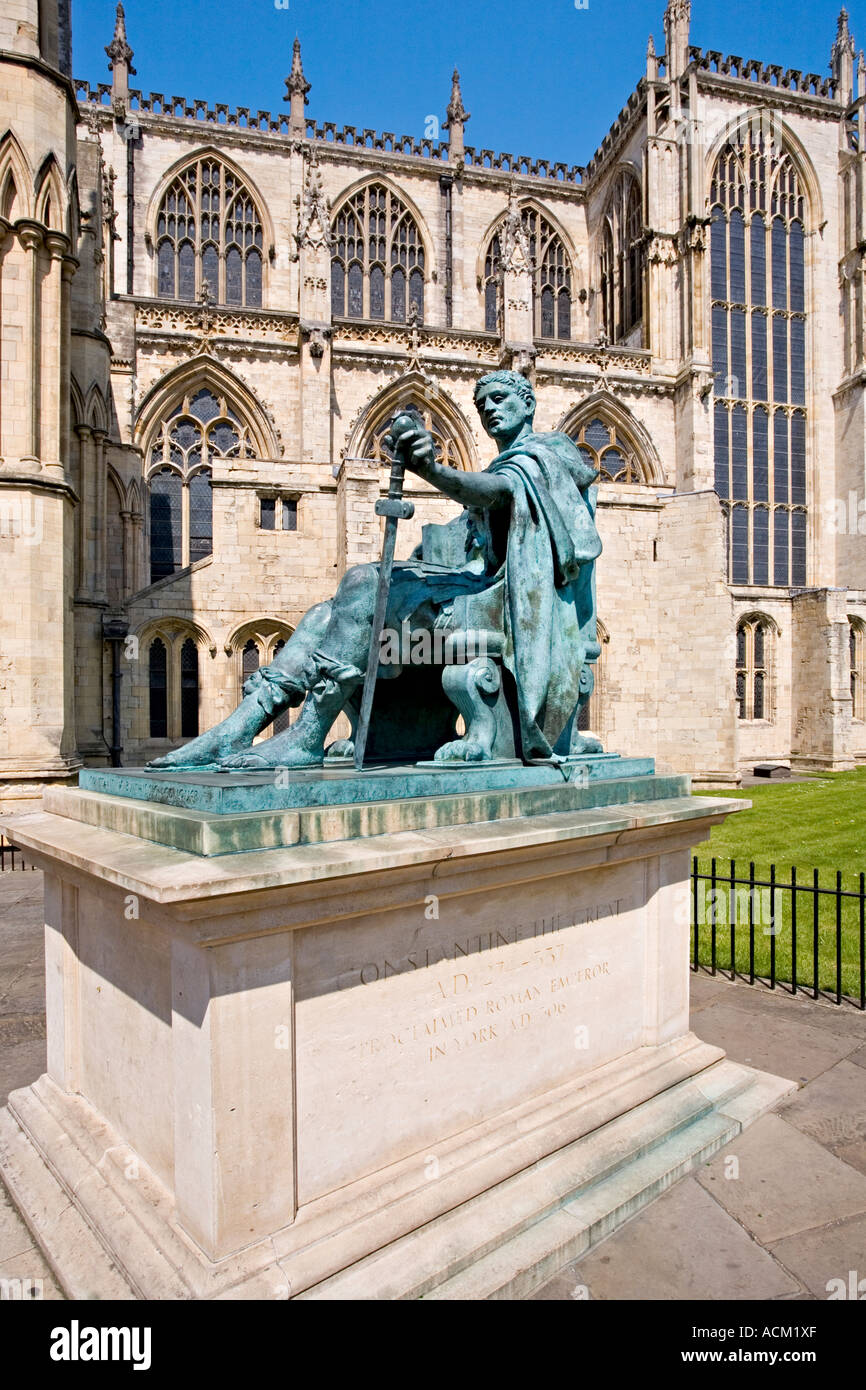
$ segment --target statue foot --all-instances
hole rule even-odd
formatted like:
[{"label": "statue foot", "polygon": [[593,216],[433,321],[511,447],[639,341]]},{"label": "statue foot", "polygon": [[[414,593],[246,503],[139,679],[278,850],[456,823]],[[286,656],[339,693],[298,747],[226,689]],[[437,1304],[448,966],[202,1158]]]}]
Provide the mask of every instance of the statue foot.
[{"label": "statue foot", "polygon": [[473,762],[487,760],[490,756],[489,752],[477,741],[470,739],[461,739],[444,744],[435,752],[434,760],[438,762],[453,761],[460,761]]},{"label": "statue foot", "polygon": [[354,749],[355,747],[353,739],[340,739],[329,745],[326,751],[325,756],[329,759],[352,760],[354,756]]},{"label": "statue foot", "polygon": [[220,735],[216,730],[211,730],[192,741],[148,763],[148,768],[155,770],[168,770],[199,769],[215,766],[237,749],[239,740],[227,738],[224,734]]},{"label": "statue foot", "polygon": [[220,771],[232,771],[245,770],[260,771],[269,769],[319,767],[323,765],[324,751],[321,744],[311,746],[297,736],[293,728],[285,733],[274,737],[265,743],[223,758],[220,762]]},{"label": "statue foot", "polygon": [[583,754],[600,753],[604,751],[602,744],[598,739],[592,736],[582,734],[573,740],[569,753],[570,756],[578,756]]}]

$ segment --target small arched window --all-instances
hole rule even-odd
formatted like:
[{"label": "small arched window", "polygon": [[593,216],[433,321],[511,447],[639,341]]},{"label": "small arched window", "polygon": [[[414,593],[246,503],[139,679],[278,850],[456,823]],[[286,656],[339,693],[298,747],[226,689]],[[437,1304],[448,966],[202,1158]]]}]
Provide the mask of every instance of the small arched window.
[{"label": "small arched window", "polygon": [[738,718],[742,720],[770,720],[772,715],[771,704],[771,652],[772,630],[768,620],[759,616],[738,622],[736,637],[736,694]]},{"label": "small arched window", "polygon": [[386,185],[374,183],[365,186],[344,203],[335,215],[332,226],[333,246],[331,279],[332,313],[335,317],[367,318],[406,323],[411,304],[415,306],[419,323],[424,321],[425,250],[418,223],[402,200]]},{"label": "small arched window", "polygon": [[151,739],[174,741],[196,737],[200,730],[200,690],[199,647],[197,639],[189,635],[181,622],[169,623],[150,639],[148,658],[149,707],[149,735]]},{"label": "small arched window", "polygon": [[635,450],[618,428],[597,415],[569,432],[585,462],[599,473],[599,483],[620,483],[639,485],[649,481]]},{"label": "small arched window", "polygon": [[852,700],[852,719],[859,721],[866,721],[866,625],[861,618],[851,617],[849,621],[849,643],[850,685]]},{"label": "small arched window", "polygon": [[[243,688],[247,680],[262,667],[270,665],[288,641],[293,630],[287,625],[270,618],[261,618],[245,625],[234,634],[226,650],[233,661],[239,702],[244,698]],[[275,735],[285,730],[298,714],[298,707],[283,710],[265,731],[263,737]]]},{"label": "small arched window", "polygon": [[206,284],[214,303],[256,307],[262,306],[264,237],[262,219],[250,191],[233,171],[217,159],[209,157],[196,159],[176,177],[162,199],[157,217],[156,246],[159,297],[195,301]]},{"label": "small arched window", "polygon": [[[535,207],[527,206],[521,210],[521,221],[527,234],[532,269],[533,333],[536,338],[569,340],[571,336],[572,278],[570,259],[562,240],[549,221]],[[492,234],[485,256],[483,284],[485,329],[492,332],[498,331],[501,321],[501,226]]]},{"label": "small arched window", "polygon": [[616,181],[604,215],[599,252],[600,266],[600,290],[603,327],[609,341],[615,343],[628,335],[643,319],[644,244],[642,207],[640,187],[636,177],[623,170]]},{"label": "small arched window", "polygon": [[154,739],[164,739],[168,737],[168,666],[166,645],[159,637],[151,642],[149,657],[149,721],[150,737]]},{"label": "small arched window", "polygon": [[213,553],[213,514],[212,465],[217,461],[255,457],[251,434],[225,400],[206,387],[200,387],[169,412],[159,424],[149,454],[151,583],[160,580]]}]

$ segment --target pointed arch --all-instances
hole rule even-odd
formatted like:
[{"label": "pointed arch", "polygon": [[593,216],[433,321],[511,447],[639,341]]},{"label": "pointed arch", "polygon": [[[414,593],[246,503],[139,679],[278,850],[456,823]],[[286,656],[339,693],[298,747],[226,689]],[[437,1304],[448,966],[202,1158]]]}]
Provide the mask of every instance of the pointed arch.
[{"label": "pointed arch", "polygon": [[35,182],[31,165],[13,132],[8,129],[0,140],[0,214],[11,221],[33,218]]},{"label": "pointed arch", "polygon": [[[625,472],[627,476],[637,474],[633,480],[644,486],[666,487],[665,472],[651,436],[642,424],[623,403],[607,390],[599,390],[586,397],[563,417],[557,429],[567,434],[590,453],[593,466],[602,469],[602,479],[608,474],[607,481],[617,480],[617,473]],[[598,420],[608,433],[606,441],[599,430],[590,438],[585,438],[586,432]],[[616,454],[611,452],[607,464],[605,460],[606,451],[617,451],[622,457],[622,466],[616,467]]]},{"label": "pointed arch", "polygon": [[161,422],[177,407],[203,389],[209,390],[234,413],[247,432],[247,442],[255,457],[262,460],[275,460],[281,456],[274,426],[265,408],[254,392],[234,373],[222,363],[205,353],[175,367],[151,387],[140,406],[134,430],[136,443],[146,450]]},{"label": "pointed arch", "polygon": [[236,656],[242,653],[247,643],[252,640],[259,647],[264,658],[270,660],[277,642],[288,640],[295,630],[284,618],[271,614],[264,614],[251,619],[245,619],[234,627],[225,640],[224,649],[227,656]]},{"label": "pointed arch", "polygon": [[357,181],[342,193],[332,214],[331,300],[333,317],[368,318],[391,322],[405,322],[414,303],[423,322],[425,290],[431,268],[436,264],[435,249],[421,213],[409,196],[389,176],[378,174]]},{"label": "pointed arch", "polygon": [[260,308],[264,302],[270,263],[275,255],[275,232],[272,218],[259,188],[239,164],[211,145],[177,160],[158,183],[151,196],[146,217],[146,241],[153,258],[154,292],[160,298],[195,300],[206,283],[215,301],[224,304]]},{"label": "pointed arch", "polygon": [[86,411],[84,394],[74,375],[70,375],[71,419],[73,429],[86,423]]},{"label": "pointed arch", "polygon": [[[532,197],[523,197],[518,203],[521,219],[527,233],[532,259],[533,334],[536,338],[567,339],[571,338],[571,319],[575,288],[574,283],[578,257],[572,240],[557,218],[544,203]],[[476,283],[483,296],[484,321],[486,332],[501,329],[501,253],[500,238],[507,214],[504,209],[490,224],[481,245],[476,265]]]},{"label": "pointed arch", "polygon": [[36,198],[36,220],[52,230],[59,231],[65,235],[67,223],[67,207],[68,203],[66,186],[56,159],[53,153],[49,153],[43,162],[38,173],[35,186]]},{"label": "pointed arch", "polygon": [[[718,163],[727,146],[736,146],[743,143],[744,136],[753,135],[761,136],[779,146],[790,160],[802,184],[806,203],[804,221],[807,232],[821,226],[825,218],[820,184],[812,161],[803,143],[791,127],[775,111],[771,112],[762,107],[752,107],[732,118],[717,136],[707,152],[705,167],[705,208],[709,212],[713,202],[712,188]],[[746,184],[751,181],[747,175]]]},{"label": "pointed arch", "polygon": [[[581,262],[581,252],[575,244],[571,235],[556,213],[547,205],[533,196],[519,197],[518,204],[521,211],[525,208],[530,208],[545,218],[562,242],[573,269],[577,270]],[[494,235],[501,231],[506,215],[506,208],[502,208],[489,222],[481,238],[476,259],[476,282],[483,280],[484,267],[487,250]]]},{"label": "pointed arch", "polygon": [[643,319],[644,274],[643,207],[640,173],[630,161],[621,161],[612,172],[595,239],[594,261],[597,266],[597,281],[600,293],[602,326],[610,342],[615,343],[629,335]]},{"label": "pointed arch", "polygon": [[343,457],[375,459],[386,466],[387,460],[381,449],[381,437],[388,422],[400,406],[413,403],[421,413],[436,442],[443,461],[465,471],[475,471],[478,466],[476,445],[469,425],[462,411],[450,395],[421,372],[413,371],[407,373],[375,395],[351,425]]},{"label": "pointed arch", "polygon": [[207,651],[212,658],[216,657],[218,649],[217,645],[210,633],[199,623],[189,617],[165,617],[160,615],[146,617],[132,634],[138,639],[140,649],[144,648],[158,636],[172,646],[180,646],[185,639],[191,636],[201,648]]},{"label": "pointed arch", "polygon": [[83,407],[84,411],[83,420],[90,428],[108,434],[109,426],[109,413],[108,406],[103,393],[97,384],[93,383],[89,390]]}]

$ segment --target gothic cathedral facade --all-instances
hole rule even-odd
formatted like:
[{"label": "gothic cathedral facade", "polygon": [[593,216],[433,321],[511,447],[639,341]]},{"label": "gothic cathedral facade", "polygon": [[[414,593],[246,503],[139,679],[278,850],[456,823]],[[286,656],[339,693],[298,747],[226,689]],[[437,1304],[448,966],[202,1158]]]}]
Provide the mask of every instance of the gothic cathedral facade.
[{"label": "gothic cathedral facade", "polygon": [[[0,614],[0,805],[22,806],[87,763],[138,765],[216,722],[236,704],[244,678],[273,657],[311,603],[332,593],[347,565],[376,559],[382,539],[373,506],[388,480],[381,438],[395,405],[412,401],[423,412],[444,459],[459,469],[482,469],[491,455],[471,403],[479,374],[505,364],[528,374],[539,396],[538,428],[567,431],[599,472],[599,669],[587,723],[611,751],[646,754],[705,783],[736,784],[745,768],[770,760],[812,770],[848,768],[866,759],[866,74],[842,11],[826,77],[691,47],[688,0],[669,0],[662,53],[649,43],[645,73],[585,168],[471,147],[457,72],[442,132],[403,137],[315,121],[296,40],[284,108],[275,114],[138,91],[122,5],[107,51],[112,82],[93,87],[71,77],[69,0],[7,0],[0,22],[0,548],[5,591]],[[415,518],[399,535],[407,555],[426,523],[453,515],[453,506],[414,479]]]}]

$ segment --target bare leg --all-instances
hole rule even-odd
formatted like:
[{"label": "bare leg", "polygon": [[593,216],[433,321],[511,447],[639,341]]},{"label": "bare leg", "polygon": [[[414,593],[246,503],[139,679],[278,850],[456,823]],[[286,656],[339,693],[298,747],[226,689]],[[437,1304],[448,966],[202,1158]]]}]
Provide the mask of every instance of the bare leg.
[{"label": "bare leg", "polygon": [[357,566],[346,574],[332,603],[327,628],[312,659],[317,668],[316,677],[298,720],[287,731],[255,749],[222,758],[221,767],[227,770],[317,766],[323,762],[325,739],[334,721],[363,677],[369,649],[378,572],[375,566]]},{"label": "bare leg", "polygon": [[245,696],[240,705],[222,722],[190,742],[149,764],[153,769],[173,769],[213,767],[239,750],[250,747],[255,739],[280,712],[289,707],[300,703],[309,687],[311,655],[329,626],[332,602],[328,601],[309,610],[295,631],[267,670],[280,674],[280,681],[268,680],[264,672],[256,672],[244,685]]}]

